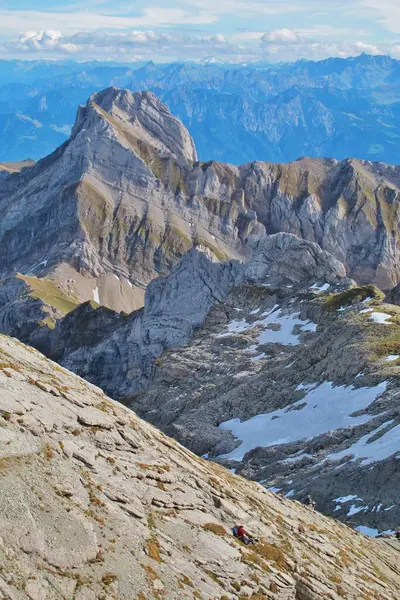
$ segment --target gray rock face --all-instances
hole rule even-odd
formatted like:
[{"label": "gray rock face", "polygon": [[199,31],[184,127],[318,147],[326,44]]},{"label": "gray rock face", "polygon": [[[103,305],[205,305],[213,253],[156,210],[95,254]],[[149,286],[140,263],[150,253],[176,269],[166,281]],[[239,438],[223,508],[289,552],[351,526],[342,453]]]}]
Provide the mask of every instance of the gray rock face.
[{"label": "gray rock face", "polygon": [[395,287],[387,294],[386,298],[386,302],[390,303],[391,304],[400,305],[400,284]]},{"label": "gray rock face", "polygon": [[336,285],[347,285],[344,266],[315,244],[303,241],[289,234],[277,234],[253,242],[253,258],[247,263],[232,261],[220,263],[208,252],[194,250],[188,253],[173,270],[170,276],[153,280],[147,288],[144,308],[129,315],[120,315],[106,309],[95,309],[89,304],[80,307],[58,322],[54,330],[47,336],[31,337],[30,341],[51,357],[70,369],[100,386],[115,398],[119,398],[134,394],[150,385],[157,368],[157,359],[165,349],[183,346],[192,338],[195,330],[203,324],[211,308],[225,301],[228,295],[235,286],[255,281],[262,282],[269,276],[277,283],[284,285],[307,281],[316,282],[319,277]]},{"label": "gray rock face", "polygon": [[[193,145],[185,129],[153,95],[111,90],[94,95],[80,111],[70,140],[48,158],[0,181],[0,269],[6,278],[0,287],[0,328],[40,348],[45,354],[138,410],[144,416],[199,453],[209,453],[248,476],[298,496],[311,490],[324,510],[345,518],[356,514],[359,524],[394,526],[399,512],[390,507],[398,488],[381,484],[382,473],[395,473],[397,447],[392,438],[398,424],[398,316],[396,307],[384,305],[372,286],[354,292],[352,279],[380,282],[385,289],[398,281],[398,190],[400,174],[397,168],[357,161],[304,160],[288,165],[251,164],[241,167],[197,162]],[[299,435],[286,441],[286,430],[268,440],[255,438],[234,463],[232,453],[244,443],[234,419],[246,420],[271,413],[273,420],[297,417],[286,429]],[[318,430],[307,431],[315,413],[307,414],[311,406],[320,407],[323,394],[338,402],[348,397],[352,412],[321,410],[332,417]],[[364,464],[364,441],[370,450],[375,437],[389,439],[384,456]],[[68,443],[67,454],[91,468],[95,460],[94,453]],[[333,499],[355,495],[366,504],[349,509]],[[128,308],[139,305],[138,294],[147,286],[144,308],[133,312]],[[117,305],[127,312],[116,312],[98,304]],[[380,483],[381,499],[375,496]],[[312,406],[313,394],[320,394]]]},{"label": "gray rock face", "polygon": [[[167,106],[162,103],[152,92],[140,92],[134,93],[127,90],[119,90],[115,88],[110,88],[92,96],[90,102],[103,110],[118,123],[127,125],[129,115],[129,127],[143,142],[151,144],[167,157],[172,157],[183,164],[192,164],[197,160],[197,156],[193,141],[187,131],[179,120],[171,114]],[[88,107],[78,112],[78,119],[74,129],[80,128],[80,120],[84,121],[87,114]]]},{"label": "gray rock face", "polygon": [[[30,294],[29,286],[22,279],[12,278],[8,278],[0,282],[0,330],[11,336],[24,340],[28,340],[34,337],[40,327],[44,325],[49,316],[49,309],[40,298],[33,298]],[[52,311],[52,317],[63,316],[55,311]]]},{"label": "gray rock face", "polygon": [[146,291],[145,308],[128,315],[118,314],[103,308],[94,309],[89,303],[80,307],[58,322],[55,329],[45,338],[33,341],[49,356],[91,381],[96,382],[116,398],[135,393],[149,384],[155,369],[155,362],[165,348],[183,345],[191,338],[196,327],[201,325],[212,306],[225,298],[241,274],[241,265],[235,262],[218,263],[205,253],[193,250],[186,255],[168,277],[156,279],[150,283]]},{"label": "gray rock face", "polygon": [[[80,107],[70,140],[50,156],[29,169],[11,175],[0,184],[0,209],[2,216],[0,228],[0,271],[4,277],[20,272],[50,277],[58,284],[66,270],[71,269],[69,280],[75,282],[70,291],[81,301],[93,299],[117,310],[123,286],[126,299],[124,310],[128,313],[142,303],[143,289],[156,274],[167,274],[180,257],[195,244],[211,247],[221,258],[237,256],[236,246],[240,246],[239,237],[257,231],[257,218],[252,212],[248,217],[244,207],[230,216],[212,214],[200,199],[188,198],[184,193],[185,186],[190,184],[196,153],[190,136],[183,126],[153,94],[145,92],[136,94],[116,89],[110,89],[92,96],[85,107]],[[107,275],[118,277],[119,284],[116,289],[111,289]]]},{"label": "gray rock face", "polygon": [[[351,529],[291,501],[280,498],[254,483],[248,482],[217,465],[201,459],[139,419],[130,411],[106,397],[103,392],[14,340],[0,336],[0,458],[1,480],[0,509],[0,594],[5,600],[62,599],[91,600],[116,597],[120,600],[159,598],[167,600],[202,598],[206,600],[263,597],[273,600],[319,600],[323,598],[359,600],[360,588],[370,597],[393,600],[400,586],[398,559],[399,543],[393,539],[371,541]],[[240,522],[260,541],[248,548],[233,537],[231,528]]]},{"label": "gray rock face", "polygon": [[294,235],[284,234],[278,234],[255,240],[248,240],[253,249],[252,259],[245,266],[245,281],[258,283],[267,277],[270,283],[281,285],[288,283],[303,284],[312,280],[321,281],[337,284],[339,280],[346,278],[346,271],[343,265],[329,253],[320,249],[316,244],[303,241]]},{"label": "gray rock face", "polygon": [[[246,476],[300,498],[310,491],[324,512],[375,529],[394,529],[399,518],[394,480],[381,478],[383,472],[392,473],[396,466],[398,411],[398,361],[396,346],[398,308],[382,303],[383,295],[372,286],[357,289],[354,282],[346,278],[344,266],[317,245],[288,234],[277,234],[258,239],[249,239],[253,257],[246,263],[217,263],[208,252],[190,251],[168,277],[156,279],[148,285],[144,308],[128,316],[86,303],[58,322],[50,337],[32,338],[50,357],[122,400],[142,416],[198,453],[216,457]],[[257,438],[233,461],[236,446],[240,447],[242,438],[220,424],[236,419],[249,423],[251,435],[251,418],[271,413],[270,422],[296,415],[277,437],[274,428],[269,439],[267,420],[264,438]],[[324,397],[338,408],[323,407]],[[321,419],[321,426],[309,429],[310,424]],[[335,502],[335,498],[351,498],[345,502]],[[388,450],[379,455],[380,444]]]}]

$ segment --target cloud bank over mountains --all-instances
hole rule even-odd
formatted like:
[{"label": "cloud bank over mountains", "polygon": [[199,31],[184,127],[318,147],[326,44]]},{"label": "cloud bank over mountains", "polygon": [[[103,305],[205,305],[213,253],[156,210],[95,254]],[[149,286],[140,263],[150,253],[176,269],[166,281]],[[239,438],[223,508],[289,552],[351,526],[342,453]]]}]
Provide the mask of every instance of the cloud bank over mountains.
[{"label": "cloud bank over mountains", "polygon": [[72,5],[66,0],[39,0],[34,10],[28,0],[21,0],[17,11],[9,1],[0,10],[2,29],[0,33],[0,58],[63,58],[70,56],[77,60],[102,59],[130,61],[152,59],[158,61],[185,60],[201,60],[211,55],[234,62],[273,61],[289,61],[301,58],[320,60],[330,56],[339,57],[356,56],[363,52],[376,55],[383,54],[400,57],[400,6],[397,0],[327,0],[289,0],[285,3],[274,0],[251,0],[247,2],[236,0],[195,0],[189,5],[182,0],[159,0],[154,4],[148,0],[139,0],[133,5],[123,0],[78,0]]},{"label": "cloud bank over mountains", "polygon": [[177,59],[201,60],[211,55],[235,62],[269,60],[267,61],[288,60],[303,57],[318,60],[332,56],[337,57],[356,56],[364,52],[372,55],[386,54],[400,58],[400,44],[386,45],[369,44],[363,41],[334,43],[307,38],[293,30],[282,29],[258,33],[256,38],[252,37],[251,41],[229,38],[221,33],[198,36],[176,33],[163,33],[150,30],[133,30],[127,33],[81,32],[70,35],[63,35],[61,31],[53,30],[29,31],[5,43],[5,52],[10,56],[42,58],[64,58],[69,55],[74,58],[97,59],[104,60],[105,56],[116,60],[131,61],[143,59],[153,59],[161,61],[168,61]]}]

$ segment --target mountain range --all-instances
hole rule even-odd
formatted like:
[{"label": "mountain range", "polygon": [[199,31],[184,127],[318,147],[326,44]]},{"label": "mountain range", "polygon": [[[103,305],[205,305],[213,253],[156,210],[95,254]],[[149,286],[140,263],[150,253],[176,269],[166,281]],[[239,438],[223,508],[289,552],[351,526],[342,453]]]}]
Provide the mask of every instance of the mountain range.
[{"label": "mountain range", "polygon": [[209,62],[205,64],[181,63],[164,64],[144,63],[131,64],[22,61],[0,61],[0,161],[18,161],[28,158],[38,159],[48,154],[69,137],[74,120],[77,105],[84,102],[92,94],[110,86],[117,86],[136,91],[150,90],[169,105],[172,112],[181,119],[194,138],[200,159],[204,161],[210,159],[237,164],[254,161],[285,162],[292,161],[302,156],[331,157],[341,160],[349,157],[400,164],[399,143],[400,101],[400,62],[387,56],[363,56],[346,59],[329,59],[318,62],[301,60],[295,63],[271,65],[232,65]]},{"label": "mountain range", "polygon": [[399,377],[400,362],[398,284],[400,279],[398,238],[400,167],[360,160],[303,159],[287,164],[253,162],[238,166],[200,159],[188,130],[151,91],[137,93],[113,87],[94,94],[79,109],[69,140],[37,163],[3,164],[0,182],[0,331],[30,344],[61,365],[93,383],[192,450],[295,500],[311,492],[320,510],[375,534],[396,529],[400,514],[398,477]]}]

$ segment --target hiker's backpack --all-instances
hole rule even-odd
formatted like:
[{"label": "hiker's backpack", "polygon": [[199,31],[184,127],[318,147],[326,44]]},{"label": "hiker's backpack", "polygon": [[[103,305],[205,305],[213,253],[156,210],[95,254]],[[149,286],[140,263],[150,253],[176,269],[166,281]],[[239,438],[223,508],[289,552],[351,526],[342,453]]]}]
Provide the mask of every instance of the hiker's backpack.
[{"label": "hiker's backpack", "polygon": [[232,530],[233,532],[233,536],[237,538],[238,536],[238,527],[234,527]]}]

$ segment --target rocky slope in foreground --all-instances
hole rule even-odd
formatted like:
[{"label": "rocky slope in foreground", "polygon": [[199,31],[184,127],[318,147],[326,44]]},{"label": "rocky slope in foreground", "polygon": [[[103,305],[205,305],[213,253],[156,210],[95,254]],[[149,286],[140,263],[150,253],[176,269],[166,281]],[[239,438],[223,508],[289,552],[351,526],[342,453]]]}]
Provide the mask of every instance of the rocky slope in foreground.
[{"label": "rocky slope in foreground", "polygon": [[219,259],[248,257],[247,242],[250,236],[286,232],[317,243],[345,265],[349,276],[361,283],[375,283],[386,291],[399,282],[400,264],[398,236],[400,169],[394,166],[355,160],[302,159],[290,164],[251,163],[237,167],[212,161],[199,163],[194,145],[186,129],[154,95],[148,92],[137,93],[111,88],[93,95],[79,110],[70,139],[52,154],[31,167],[8,175],[4,170],[0,182],[0,275],[14,290],[16,273],[25,286],[18,285],[17,304],[32,297],[41,301],[45,324],[52,326],[55,320],[82,302],[90,300],[115,310],[129,312],[143,305],[144,289],[155,276],[166,274],[192,246],[208,247]]},{"label": "rocky slope in foreground", "polygon": [[[202,460],[136,417],[133,413],[107,398],[103,392],[44,358],[37,352],[12,339],[0,335],[0,534],[0,596],[6,600],[53,599],[94,600],[98,598],[129,600],[192,598],[207,600],[245,598],[279,600],[358,600],[363,599],[396,600],[400,591],[399,541],[370,540],[341,524],[267,491],[260,486],[233,475],[218,465]],[[229,529],[240,520],[261,539],[256,546],[245,547],[233,539]]]}]

